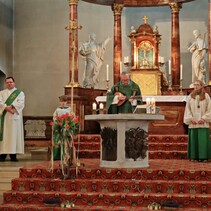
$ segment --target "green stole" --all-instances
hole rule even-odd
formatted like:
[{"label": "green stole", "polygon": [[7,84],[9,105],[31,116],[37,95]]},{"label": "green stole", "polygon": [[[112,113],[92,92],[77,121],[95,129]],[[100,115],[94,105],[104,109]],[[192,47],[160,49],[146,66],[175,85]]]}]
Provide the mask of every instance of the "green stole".
[{"label": "green stole", "polygon": [[[11,105],[19,94],[22,93],[20,92],[22,91],[17,89],[13,91],[7,99],[5,103],[7,106]],[[0,122],[1,120],[0,135],[0,141],[4,140],[3,139],[4,122],[4,119],[7,112],[8,111],[4,110],[1,116]]]}]

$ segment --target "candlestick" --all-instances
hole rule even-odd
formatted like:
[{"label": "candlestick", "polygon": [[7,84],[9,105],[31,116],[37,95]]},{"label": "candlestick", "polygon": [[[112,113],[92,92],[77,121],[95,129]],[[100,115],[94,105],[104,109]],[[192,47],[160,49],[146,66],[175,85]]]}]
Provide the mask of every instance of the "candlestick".
[{"label": "candlestick", "polygon": [[107,63],[106,68],[106,80],[109,81],[109,65]]},{"label": "candlestick", "polygon": [[122,61],[120,61],[120,75],[122,72]]},{"label": "candlestick", "polygon": [[156,109],[155,104],[155,98],[151,98],[151,113],[154,114],[155,114]]},{"label": "candlestick", "polygon": [[182,81],[183,83],[183,79],[180,79],[180,90],[179,94],[182,95],[183,95],[183,91],[182,90],[183,86]]},{"label": "candlestick", "polygon": [[146,98],[146,113],[149,114],[151,113],[151,107],[150,102],[150,98]]},{"label": "candlestick", "polygon": [[168,91],[172,91],[172,76],[173,75],[169,74],[168,79],[169,82],[168,87]]},{"label": "candlestick", "polygon": [[171,75],[171,60],[169,60],[169,69],[168,72],[169,70],[169,75]]}]

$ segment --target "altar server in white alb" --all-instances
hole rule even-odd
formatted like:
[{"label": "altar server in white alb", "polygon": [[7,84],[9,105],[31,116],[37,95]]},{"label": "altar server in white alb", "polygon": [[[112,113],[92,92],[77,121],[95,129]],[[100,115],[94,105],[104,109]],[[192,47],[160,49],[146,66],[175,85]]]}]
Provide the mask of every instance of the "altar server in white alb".
[{"label": "altar server in white alb", "polygon": [[15,81],[13,77],[8,77],[5,79],[6,89],[2,91],[0,91],[0,162],[4,162],[6,158],[9,153],[11,161],[18,161],[16,154],[23,154],[24,152],[24,140],[23,121],[23,117],[22,112],[24,108],[25,104],[25,97],[24,92],[16,88],[15,87]]}]

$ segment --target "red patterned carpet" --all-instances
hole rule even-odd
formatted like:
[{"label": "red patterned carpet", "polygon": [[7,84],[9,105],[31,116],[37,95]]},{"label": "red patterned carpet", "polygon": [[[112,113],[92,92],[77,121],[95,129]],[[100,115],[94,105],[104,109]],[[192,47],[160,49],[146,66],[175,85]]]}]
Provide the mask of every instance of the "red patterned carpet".
[{"label": "red patterned carpet", "polygon": [[[55,162],[53,172],[50,171],[50,162],[44,162],[40,163],[20,169],[20,174],[18,178],[12,180],[12,190],[4,193],[4,202],[0,206],[0,210],[5,211],[21,210],[22,211],[36,211],[40,210],[45,211],[62,210],[149,210],[148,205],[155,203],[169,206],[162,206],[162,210],[197,211],[211,211],[211,162],[191,162],[185,157],[181,159],[181,156],[186,156],[187,152],[187,136],[165,136],[149,136],[149,167],[145,168],[127,169],[123,169],[103,168],[99,167],[99,158],[81,158],[80,161],[82,165],[79,167],[76,176],[76,168],[72,167],[71,171],[73,178],[69,180],[61,180],[61,170],[59,166],[59,161]],[[85,136],[81,135],[80,141],[83,145],[85,151],[81,154],[88,156],[88,152],[91,150],[91,155],[99,156],[97,153],[100,141],[99,136]],[[62,208],[63,205],[69,206],[71,208]],[[91,141],[95,149],[89,146]],[[158,159],[160,155],[162,159]],[[87,147],[85,147],[87,141]]]}]

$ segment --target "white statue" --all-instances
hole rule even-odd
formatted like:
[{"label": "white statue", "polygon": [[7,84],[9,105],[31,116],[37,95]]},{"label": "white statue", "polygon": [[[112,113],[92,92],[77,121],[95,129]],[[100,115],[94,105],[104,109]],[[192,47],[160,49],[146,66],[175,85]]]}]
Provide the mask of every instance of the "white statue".
[{"label": "white statue", "polygon": [[104,42],[100,43],[99,44],[95,42],[96,36],[95,34],[90,34],[89,37],[89,41],[82,44],[82,45],[79,49],[79,54],[86,58],[85,68],[83,78],[83,87],[97,88],[97,86],[99,82],[98,76],[103,62],[103,58],[106,47],[106,46],[111,39],[109,36]]},{"label": "white statue", "polygon": [[206,58],[205,58],[207,51],[207,49],[205,41],[205,35],[203,39],[202,40],[199,30],[195,30],[194,29],[193,34],[196,40],[194,43],[192,43],[188,49],[192,54],[192,83],[189,87],[193,87],[193,83],[197,80],[201,80],[204,84],[205,83],[206,67]]}]

